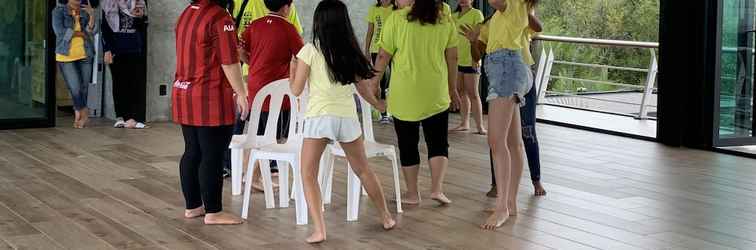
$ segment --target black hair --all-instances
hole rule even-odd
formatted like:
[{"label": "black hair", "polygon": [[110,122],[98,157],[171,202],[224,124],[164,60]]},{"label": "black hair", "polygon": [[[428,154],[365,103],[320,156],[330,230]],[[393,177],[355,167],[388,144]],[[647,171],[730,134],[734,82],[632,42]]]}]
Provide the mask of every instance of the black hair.
[{"label": "black hair", "polygon": [[539,0],[525,0],[525,2],[528,6],[530,8],[534,8],[539,2]]},{"label": "black hair", "polygon": [[[471,4],[471,8],[477,8],[478,6],[478,0],[472,0]],[[457,7],[454,12],[461,12],[462,10],[462,8],[458,3]]]},{"label": "black hair", "polygon": [[264,0],[265,5],[269,11],[277,12],[284,6],[292,4],[293,0]]},{"label": "black hair", "polygon": [[441,16],[441,11],[442,1],[436,0],[416,0],[412,6],[410,11],[407,15],[407,19],[411,22],[418,21],[421,25],[428,24],[436,24],[440,22]]},{"label": "black hair", "polygon": [[[210,0],[208,1],[219,6],[223,8],[229,12],[230,13],[234,13],[234,1],[232,0]],[[192,4],[195,4],[201,0],[192,0]]]},{"label": "black hair", "polygon": [[[391,4],[394,10],[398,9],[398,7],[396,3],[396,0],[391,0]],[[377,7],[381,7],[382,5],[382,0],[377,0],[377,2],[375,6]]]},{"label": "black hair", "polygon": [[374,77],[375,73],[369,61],[362,52],[354,32],[349,16],[346,5],[340,0],[323,0],[317,6],[314,14],[313,33],[313,42],[320,50],[324,57],[329,69],[329,75],[332,80],[338,82],[343,85],[348,85],[363,79],[368,79]]}]

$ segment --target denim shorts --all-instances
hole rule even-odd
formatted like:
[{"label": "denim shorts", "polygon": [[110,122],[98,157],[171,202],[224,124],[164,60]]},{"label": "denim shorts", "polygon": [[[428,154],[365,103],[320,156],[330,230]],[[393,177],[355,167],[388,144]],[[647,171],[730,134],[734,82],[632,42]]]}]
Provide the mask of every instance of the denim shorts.
[{"label": "denim shorts", "polygon": [[528,66],[524,63],[520,50],[501,49],[487,55],[485,61],[485,68],[489,83],[487,101],[491,101],[503,97],[516,97],[517,101],[521,106],[525,106],[525,101],[524,97],[533,85],[532,80],[532,74]]}]

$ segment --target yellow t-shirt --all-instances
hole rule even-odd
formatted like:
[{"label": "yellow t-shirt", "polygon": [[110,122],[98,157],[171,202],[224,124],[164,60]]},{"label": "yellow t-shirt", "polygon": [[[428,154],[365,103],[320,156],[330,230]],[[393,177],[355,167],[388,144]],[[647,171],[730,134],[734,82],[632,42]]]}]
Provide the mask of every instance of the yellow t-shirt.
[{"label": "yellow t-shirt", "polygon": [[[245,7],[244,13],[238,29],[238,34],[243,34],[245,29],[247,25],[256,20],[267,15],[270,12],[265,5],[263,0],[250,0]],[[292,4],[291,10],[288,19],[296,28],[300,35],[303,31],[297,14],[296,7]],[[234,0],[236,8],[233,17],[236,18],[239,12],[238,12],[244,0]]]},{"label": "yellow t-shirt", "polygon": [[487,44],[487,53],[491,53],[501,49],[512,49],[514,50],[526,48],[524,42],[525,30],[528,26],[528,8],[524,0],[506,0],[507,4],[507,9],[503,12],[497,11],[487,23],[482,26],[479,40]]},{"label": "yellow t-shirt", "polygon": [[448,87],[448,72],[445,55],[445,49],[456,48],[456,28],[450,19],[443,19],[436,25],[422,25],[418,22],[409,22],[406,17],[410,9],[406,8],[396,12],[390,16],[384,27],[380,47],[388,53],[393,55],[392,62],[391,85],[388,96],[388,111],[399,120],[406,121],[419,121],[435,115],[448,109],[450,102]]},{"label": "yellow t-shirt", "polygon": [[[461,26],[467,25],[473,27],[483,22],[484,18],[483,13],[477,9],[473,8],[463,14],[459,12],[455,12],[453,16],[455,21],[455,24],[458,28],[461,33]],[[468,67],[473,66],[473,61],[471,51],[471,44],[463,35],[459,34],[457,35],[458,43],[458,65]]]},{"label": "yellow t-shirt", "polygon": [[[87,57],[84,45],[84,38],[75,36],[71,39],[69,53],[68,55],[56,54],[56,62],[72,62],[84,59]],[[74,31],[77,32],[83,31],[82,30],[79,16],[74,16]]]},{"label": "yellow t-shirt", "polygon": [[370,53],[379,53],[379,48],[378,44],[380,40],[381,32],[386,20],[393,12],[393,6],[384,7],[372,5],[368,12],[368,16],[366,17],[366,21],[371,24],[373,24],[374,30],[371,43],[370,49]]},{"label": "yellow t-shirt", "polygon": [[309,97],[305,117],[332,116],[358,119],[354,97],[354,88],[353,84],[343,85],[331,79],[329,69],[324,57],[318,48],[311,43],[307,43],[296,56],[306,64],[310,66],[309,78]]},{"label": "yellow t-shirt", "polygon": [[522,57],[525,63],[530,66],[535,64],[535,61],[530,50],[530,44],[532,37],[536,35],[537,33],[528,27],[525,31],[524,30],[525,34],[523,37],[525,46],[522,51]]}]

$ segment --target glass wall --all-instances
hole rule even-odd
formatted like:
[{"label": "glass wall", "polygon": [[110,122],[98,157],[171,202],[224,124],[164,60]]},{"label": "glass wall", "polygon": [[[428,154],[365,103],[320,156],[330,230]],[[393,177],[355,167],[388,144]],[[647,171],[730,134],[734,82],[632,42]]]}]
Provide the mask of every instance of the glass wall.
[{"label": "glass wall", "polygon": [[756,0],[723,0],[721,7],[721,44],[719,84],[719,90],[718,135],[720,144],[748,144],[753,137],[753,115],[754,109],[753,105],[754,61],[754,37],[756,26],[754,8]]},{"label": "glass wall", "polygon": [[50,69],[48,63],[49,55],[46,46],[52,45],[48,39],[48,17],[50,1],[46,0],[3,0],[0,6],[0,56],[0,127],[23,127],[25,121],[49,121],[50,113],[48,95],[48,73]]}]

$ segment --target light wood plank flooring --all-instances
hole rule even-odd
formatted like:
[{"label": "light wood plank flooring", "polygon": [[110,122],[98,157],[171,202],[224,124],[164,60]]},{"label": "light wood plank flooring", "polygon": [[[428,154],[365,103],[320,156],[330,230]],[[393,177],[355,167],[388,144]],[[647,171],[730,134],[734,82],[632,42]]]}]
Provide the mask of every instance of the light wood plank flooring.
[{"label": "light wood plank flooring", "polygon": [[[756,249],[756,160],[703,151],[667,147],[650,142],[611,136],[547,125],[539,125],[543,167],[543,180],[549,193],[545,198],[533,198],[528,171],[524,173],[519,199],[520,215],[495,232],[480,231],[477,226],[487,216],[482,210],[495,201],[484,196],[490,185],[488,154],[485,137],[469,134],[451,134],[450,166],[445,185],[447,195],[455,202],[449,207],[440,207],[428,200],[418,207],[405,207],[405,213],[399,216],[399,229],[387,232],[382,231],[375,218],[377,212],[363,196],[359,223],[346,223],[345,164],[340,160],[336,169],[333,204],[327,207],[329,241],[316,247],[303,242],[309,231],[307,226],[295,226],[293,208],[265,210],[262,194],[254,194],[250,220],[242,226],[203,226],[200,220],[183,220],[183,199],[180,193],[177,162],[183,149],[179,127],[168,123],[159,123],[147,130],[113,129],[109,121],[95,121],[92,128],[77,130],[67,127],[5,131],[0,131],[0,248],[19,249],[421,249]],[[373,168],[380,176],[389,198],[393,197],[391,171],[387,160],[375,160]],[[224,201],[228,210],[239,213],[241,197],[232,197],[227,182]],[[377,125],[376,132],[380,142],[395,143],[392,127]],[[420,182],[426,201],[430,183],[428,168],[423,165]],[[70,122],[63,117],[60,123],[67,126]]]}]

